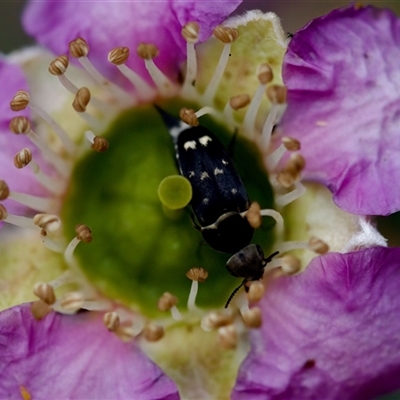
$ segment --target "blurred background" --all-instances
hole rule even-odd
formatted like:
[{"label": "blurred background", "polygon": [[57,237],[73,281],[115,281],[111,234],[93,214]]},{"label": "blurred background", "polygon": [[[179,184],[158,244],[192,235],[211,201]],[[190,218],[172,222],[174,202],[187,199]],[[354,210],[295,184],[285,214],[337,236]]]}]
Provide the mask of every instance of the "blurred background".
[{"label": "blurred background", "polygon": [[[351,1],[341,0],[273,0],[261,0],[255,1],[249,0],[245,0],[237,12],[243,12],[247,9],[260,9],[264,11],[272,11],[278,14],[282,21],[283,26],[286,31],[293,33],[304,26],[307,22],[316,17],[327,13],[331,10],[351,3]],[[21,0],[0,0],[0,52],[7,53],[22,46],[32,44],[33,40],[23,32],[20,21],[20,16],[26,2]],[[367,3],[384,8],[391,8],[400,16],[400,0],[378,0]],[[217,2],[221,0],[214,0]]]}]

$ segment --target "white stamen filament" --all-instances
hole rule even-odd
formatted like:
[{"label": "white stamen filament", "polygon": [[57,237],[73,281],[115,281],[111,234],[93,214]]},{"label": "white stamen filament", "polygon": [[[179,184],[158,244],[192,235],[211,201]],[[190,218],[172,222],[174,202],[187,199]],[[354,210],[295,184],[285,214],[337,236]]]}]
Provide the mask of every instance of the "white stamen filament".
[{"label": "white stamen filament", "polygon": [[187,62],[186,75],[182,91],[185,97],[193,97],[194,91],[193,84],[196,78],[197,74],[197,60],[195,48],[193,43],[187,42]]},{"label": "white stamen filament", "polygon": [[73,253],[78,244],[82,241],[76,237],[74,237],[68,245],[65,251],[64,252],[64,258],[67,264],[70,265],[73,263]]},{"label": "white stamen filament", "polygon": [[65,250],[65,245],[64,245],[61,243],[48,237],[47,235],[45,236],[41,236],[43,244],[50,250],[57,253],[63,253]]},{"label": "white stamen filament", "polygon": [[275,199],[276,204],[280,207],[283,207],[289,204],[302,196],[306,191],[306,187],[300,182],[296,182],[294,183],[295,189],[290,192],[283,195],[277,195]]},{"label": "white stamen filament", "polygon": [[38,105],[30,100],[29,104],[31,109],[45,121],[46,121],[56,134],[62,142],[65,147],[66,151],[70,154],[74,154],[76,150],[76,146],[71,140],[67,134],[53,118],[44,110]]},{"label": "white stamen filament", "polygon": [[231,43],[225,44],[219,60],[213,75],[205,91],[202,96],[202,103],[211,104],[214,98],[225,69],[229,58],[231,47]]},{"label": "white stamen filament", "polygon": [[142,99],[144,96],[147,98],[152,98],[157,92],[135,72],[128,67],[124,64],[116,65],[116,66],[120,71],[132,84],[135,88],[139,94]]},{"label": "white stamen filament", "polygon": [[273,128],[277,121],[278,113],[278,108],[276,104],[272,104],[270,111],[262,129],[261,142],[262,148],[267,149],[269,148]]},{"label": "white stamen filament", "polygon": [[123,103],[131,100],[129,94],[115,84],[111,82],[102,75],[96,69],[90,61],[87,56],[83,56],[78,58],[78,60],[85,69],[91,76],[94,79],[101,85],[106,88],[110,90],[116,97],[119,100]]},{"label": "white stamen filament", "polygon": [[97,131],[101,131],[103,128],[103,124],[97,119],[86,111],[82,111],[84,112],[77,112],[78,115],[89,125],[95,130]]},{"label": "white stamen filament", "polygon": [[232,129],[236,127],[237,125],[233,115],[233,109],[228,101],[224,108],[223,113],[224,119],[229,128]]},{"label": "white stamen filament", "polygon": [[309,249],[309,245],[308,242],[300,241],[287,241],[289,242],[284,242],[280,244],[279,245],[279,250],[280,254],[282,254],[292,250],[305,249]]},{"label": "white stamen filament", "polygon": [[256,92],[252,99],[246,114],[242,125],[244,134],[250,138],[254,138],[255,132],[255,124],[257,113],[264,95],[266,86],[265,84],[259,84],[257,88]]},{"label": "white stamen filament", "polygon": [[54,199],[48,198],[43,198],[27,194],[10,191],[9,198],[14,200],[21,204],[25,205],[29,207],[38,211],[49,212],[54,212],[55,203]]},{"label": "white stamen filament", "polygon": [[171,315],[174,320],[178,321],[183,319],[183,317],[179,310],[178,309],[175,305],[171,307],[170,311]]},{"label": "white stamen filament", "polygon": [[50,285],[55,289],[67,283],[70,283],[74,281],[75,280],[70,270],[68,270],[64,272],[57,278],[48,283]]},{"label": "white stamen filament", "polygon": [[188,299],[187,306],[189,312],[196,312],[199,310],[195,303],[198,291],[198,281],[194,280],[192,280],[191,288]]},{"label": "white stamen filament", "polygon": [[32,129],[26,135],[31,141],[42,153],[44,158],[49,162],[56,168],[59,173],[66,177],[70,174],[70,165],[66,162],[63,159],[47,146],[47,143],[40,138]]},{"label": "white stamen filament", "polygon": [[33,223],[32,219],[27,217],[14,215],[8,213],[7,217],[3,220],[6,222],[23,228],[28,228],[38,230],[39,228]]},{"label": "white stamen filament", "polygon": [[40,184],[48,190],[57,195],[61,194],[64,188],[65,182],[62,180],[58,180],[54,179],[47,175],[42,171],[41,170],[39,165],[33,160],[29,163],[29,165],[35,176],[35,177]]},{"label": "white stamen filament", "polygon": [[171,91],[175,88],[171,81],[167,78],[155,64],[152,59],[144,59],[145,66],[157,88],[161,95],[165,97],[171,97]]},{"label": "white stamen filament", "polygon": [[266,162],[268,170],[273,171],[278,164],[287,150],[284,144],[283,143],[267,157]]},{"label": "white stamen filament", "polygon": [[108,301],[104,300],[85,300],[80,308],[91,311],[105,311],[110,309],[111,305],[112,304]]},{"label": "white stamen filament", "polygon": [[206,107],[203,107],[196,112],[195,113],[196,117],[199,118],[207,114],[213,115],[217,117],[219,117],[219,113],[215,110],[215,108],[208,106],[204,106]]}]

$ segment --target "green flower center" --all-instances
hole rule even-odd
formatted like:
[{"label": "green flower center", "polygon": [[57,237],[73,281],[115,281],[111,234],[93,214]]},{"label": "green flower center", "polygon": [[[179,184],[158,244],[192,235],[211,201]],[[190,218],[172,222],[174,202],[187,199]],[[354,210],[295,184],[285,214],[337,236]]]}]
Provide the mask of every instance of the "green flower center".
[{"label": "green flower center", "polygon": [[[175,212],[166,212],[159,198],[158,189],[161,181],[168,176],[178,174],[173,145],[167,130],[157,112],[152,107],[142,107],[122,113],[104,136],[109,140],[110,148],[105,154],[91,153],[76,165],[63,211],[67,237],[72,236],[75,225],[83,221],[93,231],[93,243],[79,246],[76,253],[82,271],[103,294],[151,316],[157,312],[157,301],[165,291],[173,293],[184,303],[189,293],[191,282],[185,275],[191,267],[204,267],[209,273],[209,277],[200,289],[197,304],[201,307],[221,307],[239,281],[228,274],[225,265],[230,255],[216,252],[203,242],[200,234],[193,226],[188,208]],[[262,207],[270,207],[272,203],[272,192],[266,173],[263,169],[260,156],[253,145],[241,139],[236,139],[233,159],[249,193],[251,200],[259,202]],[[272,243],[272,220],[265,219],[263,227],[257,231],[254,240],[267,251]],[[226,143],[229,139],[228,132],[205,118],[205,124]]]}]

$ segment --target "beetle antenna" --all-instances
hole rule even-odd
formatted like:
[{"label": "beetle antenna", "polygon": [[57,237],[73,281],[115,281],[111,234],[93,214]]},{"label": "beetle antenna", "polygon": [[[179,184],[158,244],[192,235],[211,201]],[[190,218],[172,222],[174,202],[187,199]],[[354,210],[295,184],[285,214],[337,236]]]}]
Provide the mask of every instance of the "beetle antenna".
[{"label": "beetle antenna", "polygon": [[271,262],[274,256],[275,257],[278,253],[279,255],[279,251],[277,251],[275,252],[268,257],[264,259],[264,262],[267,263]]},{"label": "beetle antenna", "polygon": [[229,305],[232,299],[243,285],[247,282],[247,279],[244,279],[240,285],[236,288],[233,291],[227,301],[224,308],[227,308]]}]

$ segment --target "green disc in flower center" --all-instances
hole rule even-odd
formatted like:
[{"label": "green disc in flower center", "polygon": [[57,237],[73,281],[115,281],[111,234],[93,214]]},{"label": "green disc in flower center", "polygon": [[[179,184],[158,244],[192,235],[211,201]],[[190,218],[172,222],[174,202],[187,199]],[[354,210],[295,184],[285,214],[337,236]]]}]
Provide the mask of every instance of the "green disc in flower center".
[{"label": "green disc in flower center", "polygon": [[[84,223],[92,229],[93,241],[89,244],[81,243],[75,251],[80,267],[91,283],[107,296],[139,309],[149,316],[157,313],[157,301],[166,290],[177,296],[181,304],[185,304],[192,283],[185,275],[191,267],[204,267],[209,273],[209,278],[200,287],[197,304],[204,307],[216,307],[224,304],[233,287],[241,283],[226,272],[225,264],[230,255],[218,253],[205,244],[199,232],[193,227],[189,209],[171,214],[165,211],[158,194],[159,185],[166,177],[178,174],[172,142],[166,129],[156,111],[149,107],[129,111],[119,116],[105,135],[111,145],[106,153],[90,153],[79,162],[74,170],[63,211],[67,237],[73,237],[75,224]],[[260,168],[253,149],[237,144],[235,154],[239,171],[241,164],[247,168],[241,172],[251,199],[257,201],[264,207],[271,207],[271,190],[266,175]],[[271,242],[271,221],[266,221],[263,228],[255,235],[255,239],[267,252]],[[221,131],[221,127],[212,127],[213,131],[217,130]]]}]

